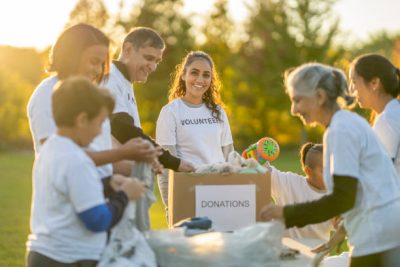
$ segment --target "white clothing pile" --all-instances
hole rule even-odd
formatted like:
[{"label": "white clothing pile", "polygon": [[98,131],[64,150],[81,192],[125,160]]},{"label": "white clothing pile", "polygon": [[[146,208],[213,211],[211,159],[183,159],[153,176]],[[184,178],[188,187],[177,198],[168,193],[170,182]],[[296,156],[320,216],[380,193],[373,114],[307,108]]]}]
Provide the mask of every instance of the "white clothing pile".
[{"label": "white clothing pile", "polygon": [[203,165],[197,168],[195,172],[198,173],[265,173],[271,171],[268,161],[264,166],[260,165],[254,158],[245,159],[241,157],[239,153],[233,150],[228,157],[228,162],[222,162],[211,164]]},{"label": "white clothing pile", "polygon": [[279,266],[279,256],[281,249],[281,241],[284,228],[283,224],[276,222],[269,222],[267,223],[258,223],[231,233],[215,232],[202,234],[191,237],[185,237],[183,229],[178,229],[166,231],[154,231],[148,232],[146,236],[149,243],[156,254],[159,267],[241,267],[272,267]]}]

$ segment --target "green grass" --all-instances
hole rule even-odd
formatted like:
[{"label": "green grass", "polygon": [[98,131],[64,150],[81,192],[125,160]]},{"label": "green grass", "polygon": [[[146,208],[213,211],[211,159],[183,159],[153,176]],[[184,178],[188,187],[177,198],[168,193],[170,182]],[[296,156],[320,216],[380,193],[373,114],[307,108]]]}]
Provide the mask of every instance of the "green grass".
[{"label": "green grass", "polygon": [[285,150],[281,151],[279,156],[275,161],[271,162],[271,164],[281,171],[291,171],[299,174],[303,174],[301,167],[299,155],[299,151],[295,150],[291,149],[293,150]]},{"label": "green grass", "polygon": [[[33,153],[0,153],[0,220],[0,266],[15,267],[20,267],[24,266],[25,250],[25,244],[29,230],[29,222],[31,195],[31,172],[33,161]],[[284,171],[293,171],[298,172],[301,170],[297,154],[297,151],[284,151],[272,165]],[[161,229],[167,227],[164,207],[160,199],[159,192],[156,188],[157,202],[151,207],[151,224],[153,229]]]},{"label": "green grass", "polygon": [[30,153],[8,153],[6,154],[0,154],[0,201],[1,205],[0,212],[0,266],[15,267],[20,266],[24,266],[25,248],[25,244],[29,229],[29,221],[31,194],[31,170],[34,156]]}]

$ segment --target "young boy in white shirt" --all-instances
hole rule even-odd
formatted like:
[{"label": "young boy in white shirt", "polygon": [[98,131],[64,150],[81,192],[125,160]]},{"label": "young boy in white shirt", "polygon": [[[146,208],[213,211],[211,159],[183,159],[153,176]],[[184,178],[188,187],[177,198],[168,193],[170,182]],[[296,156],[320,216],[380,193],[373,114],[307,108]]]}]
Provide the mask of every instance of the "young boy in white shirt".
[{"label": "young boy in white shirt", "polygon": [[[300,159],[303,171],[306,176],[304,176],[290,172],[283,172],[273,167],[272,166],[271,179],[271,195],[277,205],[286,205],[306,202],[316,200],[327,194],[326,189],[324,184],[322,175],[323,161],[323,148],[322,144],[305,143],[301,148],[300,153]],[[333,229],[332,221],[328,220],[327,221],[302,227],[294,227],[286,230],[284,235],[293,238],[305,238],[318,239],[326,241],[329,240],[331,230]]]},{"label": "young boy in white shirt", "polygon": [[[114,107],[114,100],[106,91],[102,90],[85,78],[78,77],[65,80],[54,92],[52,98],[52,109],[55,122],[57,126],[57,132],[49,138],[43,146],[35,162],[33,172],[33,190],[31,214],[31,233],[28,238],[27,247],[28,252],[27,261],[27,267],[62,267],[95,266],[106,244],[107,236],[106,232],[119,221],[129,200],[136,200],[142,197],[145,190],[144,185],[136,179],[113,178],[110,185],[113,189],[103,187],[102,181],[98,175],[95,164],[82,148],[87,146],[101,131],[102,123]],[[111,193],[107,196],[110,201],[106,202],[103,190]]]}]

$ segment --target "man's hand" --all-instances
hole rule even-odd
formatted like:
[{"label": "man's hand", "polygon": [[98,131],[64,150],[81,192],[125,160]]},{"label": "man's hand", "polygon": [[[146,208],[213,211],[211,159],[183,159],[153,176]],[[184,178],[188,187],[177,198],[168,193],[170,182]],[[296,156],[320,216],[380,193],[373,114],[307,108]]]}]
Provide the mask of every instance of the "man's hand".
[{"label": "man's hand", "polygon": [[124,144],[121,145],[117,148],[123,159],[127,159],[137,161],[142,161],[152,163],[162,152],[160,147],[154,148],[152,144],[148,141],[139,137],[131,139]]},{"label": "man's hand", "polygon": [[152,169],[155,174],[161,174],[163,170],[164,167],[163,166],[159,161],[158,159],[157,159],[153,161],[151,165],[152,165]]},{"label": "man's hand", "polygon": [[177,171],[180,172],[194,172],[195,170],[194,166],[189,162],[182,159],[181,160],[181,161]]},{"label": "man's hand", "polygon": [[264,221],[269,221],[275,219],[275,220],[279,220],[284,223],[283,208],[282,206],[278,206],[274,204],[268,204],[263,207],[262,208],[260,212],[261,216],[261,219]]}]

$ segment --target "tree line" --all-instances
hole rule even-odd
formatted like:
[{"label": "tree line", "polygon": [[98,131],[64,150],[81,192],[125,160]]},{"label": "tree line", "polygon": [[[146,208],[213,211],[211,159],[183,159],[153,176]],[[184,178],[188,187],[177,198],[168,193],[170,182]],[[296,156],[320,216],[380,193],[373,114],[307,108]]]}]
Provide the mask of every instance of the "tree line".
[{"label": "tree line", "polygon": [[[162,62],[155,73],[150,76],[148,83],[135,85],[135,94],[139,104],[142,126],[147,133],[154,135],[156,121],[161,107],[167,103],[167,94],[171,75],[177,65],[189,50],[202,50],[210,54],[214,60],[222,82],[222,98],[226,105],[236,149],[241,150],[265,135],[275,138],[281,146],[296,146],[306,140],[321,142],[321,129],[304,129],[299,120],[290,115],[290,102],[284,91],[282,75],[286,69],[306,62],[315,61],[335,66],[346,70],[350,61],[360,53],[371,52],[381,53],[400,66],[400,34],[390,35],[384,32],[376,33],[366,42],[345,47],[340,42],[344,37],[339,28],[340,24],[337,15],[332,12],[335,0],[299,0],[295,1],[255,0],[248,7],[248,18],[240,25],[231,19],[228,12],[228,0],[216,0],[212,10],[203,17],[204,22],[200,25],[191,19],[191,14],[183,15],[183,0],[141,0],[126,14],[123,0],[119,2],[119,11],[111,16],[102,0],[80,0],[70,14],[66,27],[81,22],[89,23],[101,29],[112,39],[115,48],[114,57],[118,55],[118,48],[124,35],[134,26],[145,26],[155,28],[164,39],[167,45]],[[46,75],[44,69],[50,49],[40,52],[30,48],[17,48],[6,46],[0,46],[0,138],[0,149],[28,148],[32,146],[28,123],[26,117],[26,104],[35,87]]]}]

